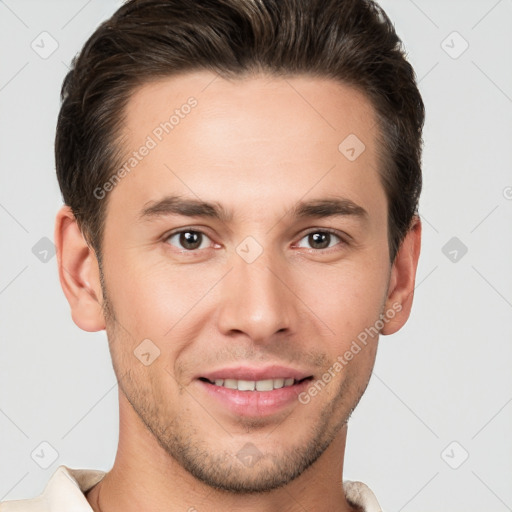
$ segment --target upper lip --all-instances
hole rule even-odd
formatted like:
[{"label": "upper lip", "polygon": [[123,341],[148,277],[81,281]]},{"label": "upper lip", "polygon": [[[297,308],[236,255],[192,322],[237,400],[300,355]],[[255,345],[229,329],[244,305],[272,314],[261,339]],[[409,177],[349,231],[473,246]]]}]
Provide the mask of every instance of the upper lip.
[{"label": "upper lip", "polygon": [[286,378],[293,378],[298,381],[311,376],[311,374],[294,368],[278,365],[274,365],[263,367],[256,367],[242,366],[238,366],[223,368],[211,372],[198,374],[196,378],[202,377],[212,381],[219,379],[229,379],[255,381],[271,379]]}]

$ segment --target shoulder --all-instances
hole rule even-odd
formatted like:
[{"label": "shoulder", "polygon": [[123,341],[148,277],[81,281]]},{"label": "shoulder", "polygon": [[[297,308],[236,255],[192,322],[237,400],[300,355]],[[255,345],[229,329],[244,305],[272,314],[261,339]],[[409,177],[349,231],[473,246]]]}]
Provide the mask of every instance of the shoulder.
[{"label": "shoulder", "polygon": [[71,512],[88,512],[92,511],[84,495],[84,493],[101,480],[106,475],[104,471],[88,469],[74,469],[61,465],[52,475],[41,495],[30,499],[8,501],[0,503],[0,512],[55,512],[63,510]]}]

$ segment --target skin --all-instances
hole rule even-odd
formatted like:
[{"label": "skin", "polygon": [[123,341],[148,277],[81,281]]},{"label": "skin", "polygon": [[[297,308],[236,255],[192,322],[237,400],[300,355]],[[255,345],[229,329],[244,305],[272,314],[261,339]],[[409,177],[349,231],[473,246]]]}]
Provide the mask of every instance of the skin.
[{"label": "skin", "polygon": [[[198,105],[109,193],[102,252],[103,288],[96,253],[87,245],[67,205],[57,215],[55,235],[61,283],[77,325],[88,332],[106,329],[119,388],[120,428],[118,451],[112,470],[86,496],[95,511],[183,510],[238,511],[357,510],[344,497],[342,477],[348,418],[366,389],[375,360],[378,336],[373,337],[308,404],[295,401],[277,413],[256,419],[233,414],[206,394],[196,375],[238,363],[256,366],[279,364],[303,370],[317,381],[360,334],[393,308],[396,314],[381,328],[381,335],[398,331],[409,317],[420,248],[421,224],[416,218],[393,263],[388,259],[387,202],[378,171],[377,132],[374,109],[361,92],[331,80],[300,76],[280,78],[257,75],[229,81],[206,72],[194,72],[145,84],[134,92],[127,106],[123,144],[128,157],[172,111],[194,96]],[[219,203],[233,215],[229,220],[171,215],[140,217],[143,210],[168,195]],[[291,214],[298,200],[345,198],[362,207],[367,214],[296,218]],[[199,248],[188,252],[170,232],[184,227],[205,233]],[[355,134],[367,147],[352,163],[337,148],[349,134]],[[236,247],[250,235],[264,251],[250,264],[237,253]],[[146,367],[133,352],[144,339],[149,338],[161,354]],[[249,468],[235,457],[248,441],[257,448],[261,458]],[[324,249],[307,234],[336,230]]]}]

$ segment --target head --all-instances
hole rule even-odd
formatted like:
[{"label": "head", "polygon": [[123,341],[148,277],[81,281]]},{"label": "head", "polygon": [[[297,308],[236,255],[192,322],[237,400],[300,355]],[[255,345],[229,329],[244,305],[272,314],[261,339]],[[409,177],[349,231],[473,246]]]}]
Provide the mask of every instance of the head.
[{"label": "head", "polygon": [[[389,19],[374,2],[362,0],[227,0],[207,1],[129,1],[95,31],[75,61],[64,82],[56,140],[57,175],[66,206],[58,215],[56,232],[61,281],[77,325],[86,330],[106,329],[125,414],[146,427],[160,448],[199,480],[235,493],[271,490],[294,479],[321,457],[340,433],[367,386],[375,358],[379,334],[395,333],[408,319],[419,252],[420,225],[416,214],[421,186],[421,134],[425,114],[412,69]],[[215,396],[214,381],[242,366],[241,375],[258,368],[295,375],[294,400],[271,410],[256,403],[233,409]],[[256,465],[245,465],[239,456],[249,445],[258,455]]]}]

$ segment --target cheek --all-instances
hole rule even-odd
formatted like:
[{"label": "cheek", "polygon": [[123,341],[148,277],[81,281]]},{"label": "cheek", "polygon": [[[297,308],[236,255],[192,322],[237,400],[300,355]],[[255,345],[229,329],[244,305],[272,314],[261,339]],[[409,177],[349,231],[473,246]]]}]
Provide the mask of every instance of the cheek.
[{"label": "cheek", "polygon": [[347,264],[345,268],[330,269],[328,273],[323,268],[322,277],[318,274],[316,279],[309,277],[301,294],[311,300],[311,309],[329,329],[326,336],[322,336],[318,346],[327,356],[327,364],[324,370],[324,377],[332,380],[334,385],[326,387],[326,400],[334,399],[342,385],[350,387],[343,390],[350,396],[359,396],[364,391],[375,360],[378,337],[369,335],[370,329],[379,318],[385,296],[387,282],[385,273],[378,272],[365,265],[355,265],[351,266]]},{"label": "cheek", "polygon": [[374,267],[363,265],[352,265],[348,262],[342,267],[323,268],[316,270],[312,269],[304,274],[308,276],[303,280],[301,296],[306,298],[309,307],[330,329],[333,339],[344,342],[355,337],[364,329],[375,323],[379,316],[386,293],[387,278],[385,273],[377,271]]},{"label": "cheek", "polygon": [[181,323],[196,308],[222,276],[222,269],[218,266],[196,264],[192,265],[176,265],[160,257],[143,257],[139,256],[135,259],[119,258],[116,265],[110,265],[107,286],[119,321],[131,332],[135,333],[137,337],[160,339],[172,336],[173,327]]}]

